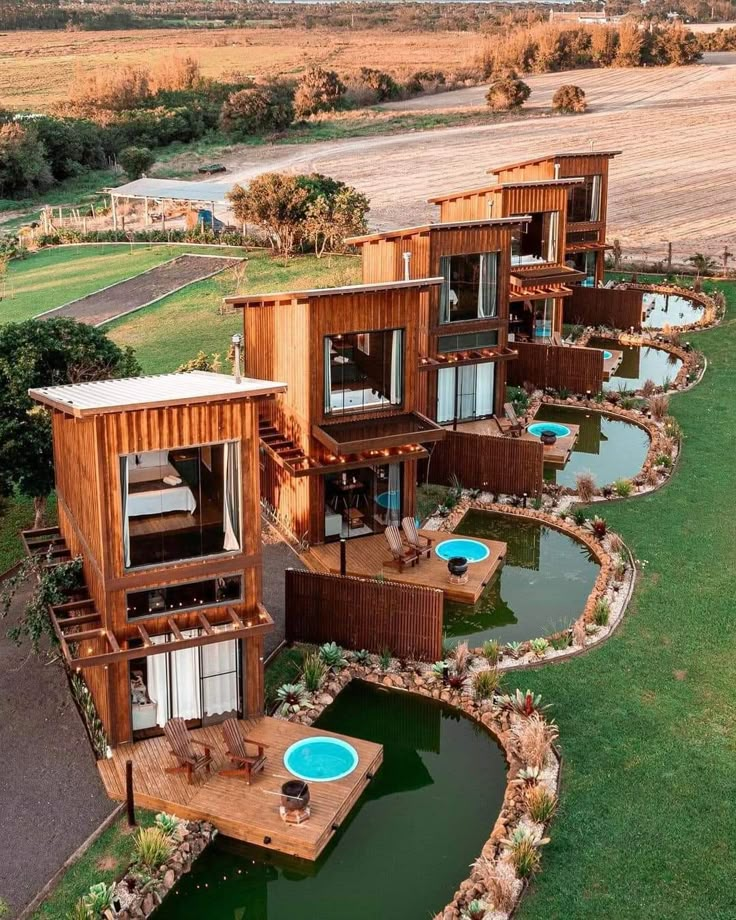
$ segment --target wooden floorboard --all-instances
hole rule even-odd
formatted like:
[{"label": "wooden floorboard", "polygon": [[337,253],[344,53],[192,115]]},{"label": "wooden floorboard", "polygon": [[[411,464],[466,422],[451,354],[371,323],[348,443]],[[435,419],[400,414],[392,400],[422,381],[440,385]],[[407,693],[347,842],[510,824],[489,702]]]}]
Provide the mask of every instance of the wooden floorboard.
[{"label": "wooden floorboard", "polygon": [[605,349],[611,352],[611,358],[607,359],[604,358],[604,380],[609,380],[613,376],[623,360],[623,352],[619,350]]},{"label": "wooden floorboard", "polygon": [[[192,731],[193,737],[211,747],[213,759],[212,773],[198,773],[190,786],[184,773],[168,774],[165,768],[177,765],[164,737],[158,737],[117,747],[111,758],[100,761],[97,765],[108,795],[116,801],[125,798],[125,762],[132,759],[135,803],[158,811],[163,810],[188,819],[204,819],[210,821],[226,836],[306,859],[315,860],[357,801],[383,760],[383,750],[380,745],[271,718],[264,718],[241,723],[243,733],[267,744],[267,764],[249,787],[243,778],[221,776],[218,771],[230,766],[219,726],[210,726]],[[297,740],[316,735],[333,735],[349,741],[359,754],[359,765],[348,777],[329,783],[310,783],[311,818],[302,825],[286,825],[279,816],[281,784],[294,777],[284,768],[283,757],[286,749]]]},{"label": "wooden floorboard", "polygon": [[[475,603],[486,586],[502,565],[506,555],[506,543],[475,538],[490,550],[487,560],[469,564],[467,582],[463,585],[451,583],[446,561],[436,555],[434,550],[441,543],[458,536],[450,532],[421,530],[420,534],[434,541],[434,547],[429,559],[421,559],[418,564],[400,570],[392,558],[384,534],[356,538],[347,541],[347,575],[373,578],[380,576],[388,580],[443,589],[446,598],[464,603]],[[315,571],[340,573],[340,543],[328,543],[312,547],[301,557],[306,565]]]}]

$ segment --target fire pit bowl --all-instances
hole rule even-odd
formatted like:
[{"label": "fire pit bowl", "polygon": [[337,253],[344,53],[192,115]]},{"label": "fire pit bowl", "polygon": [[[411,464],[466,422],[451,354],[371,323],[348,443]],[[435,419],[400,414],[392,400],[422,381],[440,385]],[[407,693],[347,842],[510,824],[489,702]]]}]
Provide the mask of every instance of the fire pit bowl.
[{"label": "fire pit bowl", "polygon": [[304,782],[300,780],[291,780],[282,784],[281,789],[281,806],[286,812],[303,810],[308,806],[310,799],[310,794],[308,785]]},{"label": "fire pit bowl", "polygon": [[545,445],[550,446],[555,444],[557,439],[557,434],[553,431],[544,429],[541,433],[540,438],[541,442]]},{"label": "fire pit bowl", "polygon": [[450,575],[459,578],[465,575],[468,570],[468,561],[466,557],[460,556],[454,556],[449,559],[447,564]]}]

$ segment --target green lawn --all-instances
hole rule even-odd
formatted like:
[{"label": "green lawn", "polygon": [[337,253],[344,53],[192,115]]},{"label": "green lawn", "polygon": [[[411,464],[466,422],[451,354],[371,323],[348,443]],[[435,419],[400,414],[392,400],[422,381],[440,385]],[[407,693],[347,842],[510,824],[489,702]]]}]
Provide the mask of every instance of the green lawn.
[{"label": "green lawn", "polygon": [[106,286],[138,274],[176,256],[189,252],[243,255],[242,250],[183,245],[179,246],[136,244],[132,246],[117,244],[88,244],[90,245],[50,248],[10,262],[6,280],[0,287],[0,323],[25,320]]},{"label": "green lawn", "polygon": [[[4,572],[23,557],[23,548],[20,537],[20,531],[32,527],[34,519],[33,499],[19,496],[12,496],[0,504],[0,573]],[[50,526],[56,522],[56,508],[55,497],[51,496],[47,505],[46,516],[46,523]]]},{"label": "green lawn", "polygon": [[249,293],[299,289],[353,283],[360,279],[360,260],[356,257],[325,257],[319,260],[312,256],[294,257],[286,263],[265,253],[251,253],[245,268],[227,272],[190,286],[158,303],[109,325],[106,330],[112,339],[121,345],[132,345],[146,374],[172,371],[201,350],[226,356],[232,334],[243,329],[241,310],[223,315],[219,313],[224,296],[240,291]]},{"label": "green lawn", "polygon": [[736,710],[733,691],[736,655],[734,596],[736,561],[736,519],[731,510],[736,481],[733,447],[736,436],[736,405],[731,397],[736,385],[736,283],[725,285],[730,302],[723,326],[691,336],[710,364],[703,382],[691,392],[674,397],[670,407],[684,430],[684,448],[678,468],[669,485],[651,496],[611,504],[603,510],[607,519],[647,565],[622,629],[600,649],[566,663],[519,677],[519,685],[532,687],[555,705],[553,713],[560,725],[564,763],[561,811],[552,826],[552,843],[544,850],[542,875],[535,881],[519,912],[520,920],[720,920],[736,917],[733,875],[736,864]]}]

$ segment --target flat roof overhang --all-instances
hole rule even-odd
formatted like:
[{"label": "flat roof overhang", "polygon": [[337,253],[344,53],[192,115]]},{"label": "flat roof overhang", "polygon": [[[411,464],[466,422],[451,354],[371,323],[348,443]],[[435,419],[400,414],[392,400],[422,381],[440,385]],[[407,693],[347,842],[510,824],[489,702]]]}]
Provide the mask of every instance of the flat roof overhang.
[{"label": "flat roof overhang", "polygon": [[553,285],[539,285],[534,287],[522,288],[511,286],[509,296],[510,303],[515,303],[527,301],[544,300],[550,298],[558,298],[571,296],[572,292],[571,288],[564,285],[555,284]]},{"label": "flat roof overhang", "polygon": [[502,166],[488,169],[486,174],[496,175],[507,170],[540,164],[546,162],[554,162],[555,160],[579,158],[605,158],[610,159],[623,153],[621,150],[615,150],[601,151],[589,150],[587,151],[573,151],[550,154],[530,159],[502,165]]},{"label": "flat roof overhang", "polygon": [[518,357],[518,351],[505,346],[496,346],[482,349],[471,349],[449,353],[439,353],[432,355],[420,355],[419,371],[426,371],[449,367],[465,366],[483,363],[512,360]]},{"label": "flat roof overhang", "polygon": [[313,426],[312,433],[316,440],[338,457],[360,453],[412,446],[440,440],[445,436],[444,429],[417,411],[402,414],[369,419]]},{"label": "flat roof overhang", "polygon": [[438,222],[421,225],[375,232],[370,234],[346,238],[345,243],[351,245],[356,245],[383,240],[388,240],[430,232],[457,229],[477,229],[487,227],[507,227],[512,228],[531,220],[531,215],[515,215],[510,217],[477,219],[471,220]]},{"label": "flat roof overhang", "polygon": [[542,285],[574,283],[584,278],[586,273],[565,266],[555,265],[530,265],[528,266],[514,266],[511,271],[510,278],[510,285],[521,289],[530,288]]}]

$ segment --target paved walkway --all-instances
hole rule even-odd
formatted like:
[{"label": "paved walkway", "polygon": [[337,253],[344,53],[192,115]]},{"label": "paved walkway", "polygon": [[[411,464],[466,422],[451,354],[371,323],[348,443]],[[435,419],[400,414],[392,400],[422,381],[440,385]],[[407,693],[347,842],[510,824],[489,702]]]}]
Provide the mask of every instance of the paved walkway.
[{"label": "paved walkway", "polygon": [[21,607],[16,602],[7,620],[0,621],[0,815],[2,858],[0,862],[0,896],[10,907],[10,917],[16,916],[79,846],[114,808],[104,791],[84,729],[69,690],[66,677],[60,664],[29,654],[27,647],[19,648],[7,639],[6,631]]},{"label": "paved walkway", "polygon": [[183,255],[131,278],[104,288],[36,317],[43,319],[69,317],[94,326],[100,326],[114,319],[131,313],[184,287],[217,274],[239,263],[239,259],[213,256]]},{"label": "paved walkway", "polygon": [[284,640],[285,630],[285,570],[290,567],[297,569],[306,569],[301,560],[286,542],[266,543],[262,548],[263,564],[263,601],[264,605],[271,615],[275,624],[275,629],[265,639],[265,653],[267,657]]}]

